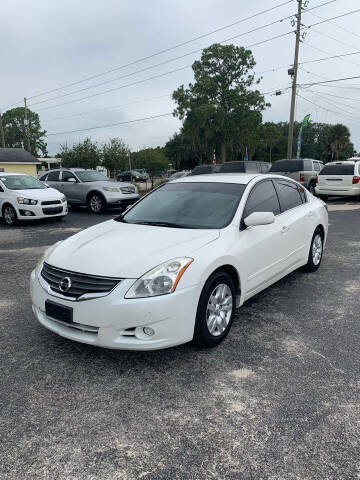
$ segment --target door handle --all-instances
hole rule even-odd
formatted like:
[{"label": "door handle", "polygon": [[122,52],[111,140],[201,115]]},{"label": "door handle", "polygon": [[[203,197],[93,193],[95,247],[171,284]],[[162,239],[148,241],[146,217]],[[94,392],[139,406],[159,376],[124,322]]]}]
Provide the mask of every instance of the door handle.
[{"label": "door handle", "polygon": [[283,226],[281,230],[282,235],[283,234],[286,233],[291,229],[287,226]]}]

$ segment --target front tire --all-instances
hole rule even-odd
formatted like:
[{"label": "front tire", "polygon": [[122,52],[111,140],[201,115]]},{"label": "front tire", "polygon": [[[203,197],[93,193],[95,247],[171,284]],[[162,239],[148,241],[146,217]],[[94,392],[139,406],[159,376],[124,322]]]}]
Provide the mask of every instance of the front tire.
[{"label": "front tire", "polygon": [[219,271],[209,277],[204,286],[200,297],[197,311],[195,328],[193,340],[199,346],[213,347],[221,343],[229,333],[233,321],[236,302],[236,295],[234,283],[230,276],[224,272]]},{"label": "front tire", "polygon": [[10,204],[6,204],[3,208],[2,212],[4,221],[8,226],[15,226],[18,221],[18,219],[16,211]]},{"label": "front tire", "polygon": [[105,209],[105,201],[102,195],[96,192],[90,195],[88,201],[88,207],[91,213],[99,214],[100,213]]},{"label": "front tire", "polygon": [[309,272],[313,272],[317,271],[320,266],[322,260],[323,252],[323,246],[324,238],[322,230],[319,228],[317,228],[314,233],[311,243],[310,248],[308,260],[307,264],[305,266],[305,270]]}]

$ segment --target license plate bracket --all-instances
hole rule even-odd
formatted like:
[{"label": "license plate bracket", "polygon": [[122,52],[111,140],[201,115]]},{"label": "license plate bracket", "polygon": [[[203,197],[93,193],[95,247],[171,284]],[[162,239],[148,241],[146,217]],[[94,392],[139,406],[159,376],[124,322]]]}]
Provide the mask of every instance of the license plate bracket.
[{"label": "license plate bracket", "polygon": [[65,323],[72,324],[73,322],[73,308],[63,305],[46,299],[45,304],[45,310],[46,316]]}]

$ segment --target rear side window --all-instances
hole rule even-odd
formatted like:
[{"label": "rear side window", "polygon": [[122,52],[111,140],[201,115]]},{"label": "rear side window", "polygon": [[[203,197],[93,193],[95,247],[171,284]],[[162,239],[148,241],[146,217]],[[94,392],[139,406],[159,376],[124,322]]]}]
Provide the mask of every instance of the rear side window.
[{"label": "rear side window", "polygon": [[299,190],[298,185],[292,182],[288,182],[276,180],[277,189],[279,196],[281,208],[282,212],[289,210],[303,204],[303,202]]},{"label": "rear side window", "polygon": [[47,181],[59,181],[59,177],[60,171],[53,171],[48,174]]},{"label": "rear side window", "polygon": [[47,173],[45,174],[40,177],[39,176],[39,180],[44,181],[46,180],[48,174]]},{"label": "rear side window", "polygon": [[323,169],[320,171],[320,175],[354,175],[354,165],[352,164],[333,164],[329,165],[325,165]]},{"label": "rear side window", "polygon": [[280,207],[278,197],[274,186],[271,180],[267,180],[259,183],[253,188],[249,196],[245,207],[244,214],[244,218],[255,212],[271,212],[277,215],[280,213]]},{"label": "rear side window", "polygon": [[302,171],[303,169],[303,160],[291,159],[289,160],[279,160],[277,161],[271,166],[270,171],[271,173],[278,172],[291,172]]},{"label": "rear side window", "polygon": [[263,173],[268,173],[271,166],[271,164],[262,163],[263,164],[260,164],[262,174]]},{"label": "rear side window", "polygon": [[320,163],[316,162],[314,162],[314,167],[315,171],[320,171],[322,166]]},{"label": "rear side window", "polygon": [[191,175],[195,175],[208,174],[212,173],[212,169],[213,170],[211,165],[207,165],[205,166],[199,166],[195,167],[191,174]]},{"label": "rear side window", "polygon": [[312,161],[310,160],[303,160],[303,166],[302,170],[307,171],[311,171],[313,170]]},{"label": "rear side window", "polygon": [[258,163],[249,161],[251,162],[245,162],[245,171],[248,173],[259,173],[260,171],[260,167]]}]

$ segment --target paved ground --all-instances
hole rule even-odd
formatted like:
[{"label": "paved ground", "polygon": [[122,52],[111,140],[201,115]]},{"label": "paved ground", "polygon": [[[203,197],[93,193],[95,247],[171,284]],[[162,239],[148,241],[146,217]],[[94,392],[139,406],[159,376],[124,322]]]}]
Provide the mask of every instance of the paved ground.
[{"label": "paved ground", "polygon": [[73,212],[63,222],[8,228],[0,223],[0,381],[0,478],[8,480],[130,480],[242,479],[271,480],[359,480],[359,413],[360,331],[359,327],[360,293],[360,203],[341,207],[343,202],[332,202],[331,227],[327,251],[321,268],[317,274],[295,273],[248,302],[240,311],[227,340],[215,350],[201,350],[189,344],[164,351],[141,353],[108,351],[68,341],[44,329],[33,320],[28,291],[28,278],[31,270],[45,247],[85,227],[112,216],[115,212],[97,217],[80,210]]}]

